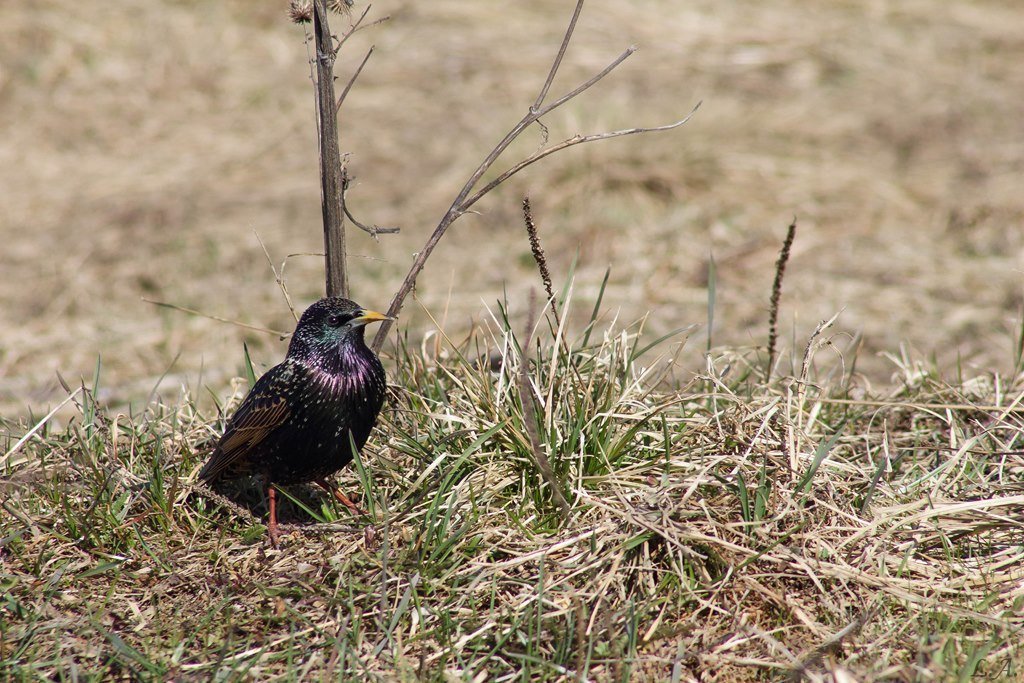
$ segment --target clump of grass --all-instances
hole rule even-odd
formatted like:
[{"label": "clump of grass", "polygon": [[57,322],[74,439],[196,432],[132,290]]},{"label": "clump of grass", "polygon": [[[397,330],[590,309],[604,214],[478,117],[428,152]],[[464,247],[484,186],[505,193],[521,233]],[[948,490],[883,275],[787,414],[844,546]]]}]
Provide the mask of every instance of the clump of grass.
[{"label": "clump of grass", "polygon": [[[721,358],[710,358],[707,372],[688,387],[665,390],[659,356],[672,340],[647,348],[640,321],[625,325],[601,323],[597,310],[581,335],[535,333],[527,351],[503,304],[466,340],[441,339],[431,354],[400,343],[392,360],[394,391],[384,422],[357,464],[340,475],[346,488],[361,491],[373,522],[337,515],[326,499],[298,488],[282,550],[265,544],[258,495],[237,511],[192,485],[214,430],[187,395],[174,405],[153,404],[142,414],[116,415],[97,404],[98,384],[77,392],[78,418],[59,429],[44,422],[14,450],[20,436],[36,425],[5,425],[7,447],[0,468],[0,678],[147,678],[441,680],[750,680],[792,675],[827,681],[847,672],[862,680],[923,677],[1008,679],[1020,675],[1024,594],[1021,589],[1022,429],[1013,387],[999,381],[949,384],[930,372],[896,394],[858,401],[834,397],[818,376],[807,377],[798,401],[793,383],[760,384],[751,355],[732,355],[724,378]],[[563,519],[534,457],[527,425],[538,416],[538,440],[568,494],[569,514]],[[517,384],[524,374],[538,406],[524,406]],[[570,287],[561,307],[573,306]]]}]

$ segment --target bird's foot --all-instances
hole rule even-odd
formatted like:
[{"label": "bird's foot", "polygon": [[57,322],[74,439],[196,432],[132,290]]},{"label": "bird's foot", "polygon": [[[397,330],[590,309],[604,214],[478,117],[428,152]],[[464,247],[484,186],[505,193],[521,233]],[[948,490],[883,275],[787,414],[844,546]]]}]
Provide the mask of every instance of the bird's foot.
[{"label": "bird's foot", "polygon": [[272,547],[276,549],[279,548],[280,534],[279,528],[275,520],[271,520],[267,526],[269,539]]},{"label": "bird's foot", "polygon": [[315,482],[327,491],[339,502],[348,508],[352,512],[357,515],[366,516],[367,512],[359,507],[351,500],[336,486],[331,484],[326,479],[322,479]]},{"label": "bird's foot", "polygon": [[345,506],[356,515],[366,516],[368,513],[351,500],[339,489],[335,488],[332,493],[337,501]]}]

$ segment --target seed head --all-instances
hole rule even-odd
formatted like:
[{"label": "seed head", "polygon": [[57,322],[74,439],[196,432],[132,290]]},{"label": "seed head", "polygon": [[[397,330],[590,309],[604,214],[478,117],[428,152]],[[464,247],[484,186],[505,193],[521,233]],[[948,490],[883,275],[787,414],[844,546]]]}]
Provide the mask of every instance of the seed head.
[{"label": "seed head", "polygon": [[290,0],[288,10],[288,18],[295,24],[308,23],[312,20],[313,5],[309,0]]},{"label": "seed head", "polygon": [[340,14],[348,15],[350,13],[351,9],[354,4],[354,0],[327,0],[327,8],[331,11]]}]

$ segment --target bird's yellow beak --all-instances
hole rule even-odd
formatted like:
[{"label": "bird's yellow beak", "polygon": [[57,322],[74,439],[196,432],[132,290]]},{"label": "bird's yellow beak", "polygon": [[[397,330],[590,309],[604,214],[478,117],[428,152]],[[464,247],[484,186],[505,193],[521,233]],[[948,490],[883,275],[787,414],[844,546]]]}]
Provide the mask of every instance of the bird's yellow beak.
[{"label": "bird's yellow beak", "polygon": [[363,309],[358,317],[354,318],[353,321],[359,324],[364,325],[374,322],[386,320],[394,320],[391,317],[375,311]]}]

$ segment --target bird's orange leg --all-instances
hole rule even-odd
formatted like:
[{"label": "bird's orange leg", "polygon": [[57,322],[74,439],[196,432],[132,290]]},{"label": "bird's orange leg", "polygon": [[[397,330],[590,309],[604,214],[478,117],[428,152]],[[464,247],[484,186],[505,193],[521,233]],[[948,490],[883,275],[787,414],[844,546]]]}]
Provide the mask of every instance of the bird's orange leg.
[{"label": "bird's orange leg", "polygon": [[344,505],[355,514],[365,516],[366,512],[362,510],[345,495],[337,486],[330,483],[325,479],[319,479],[315,482],[328,492],[339,502]]},{"label": "bird's orange leg", "polygon": [[276,491],[272,484],[268,482],[266,488],[268,499],[269,514],[268,533],[272,546],[277,549],[279,543],[279,532],[276,515]]}]

